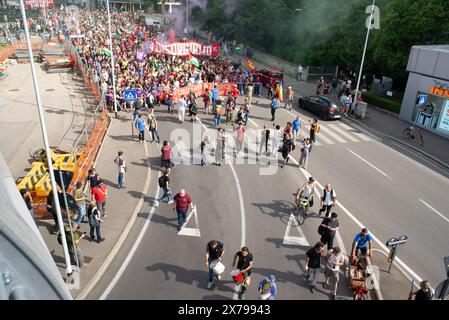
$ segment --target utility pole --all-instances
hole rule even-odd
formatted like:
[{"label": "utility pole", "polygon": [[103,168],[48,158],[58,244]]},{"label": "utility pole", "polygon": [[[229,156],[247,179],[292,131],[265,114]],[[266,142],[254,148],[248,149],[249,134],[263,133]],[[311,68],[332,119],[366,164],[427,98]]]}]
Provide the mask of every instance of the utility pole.
[{"label": "utility pole", "polygon": [[189,30],[189,0],[186,0],[186,37],[188,36]]},{"label": "utility pole", "polygon": [[115,118],[117,118],[118,117],[117,112],[117,103],[116,94],[115,73],[115,69],[114,56],[112,43],[111,24],[110,11],[109,4],[109,0],[107,0],[107,4],[108,22],[109,42],[109,49],[111,53],[111,58],[110,56],[111,62],[112,81],[113,85],[113,92],[114,108]]},{"label": "utility pole", "polygon": [[24,3],[24,0],[20,0],[21,11],[28,51],[35,94],[38,110],[41,129],[45,147],[48,170],[49,171],[54,203],[61,237],[66,266],[66,272],[68,277],[72,277],[72,270],[64,228],[57,188],[53,167],[46,126],[38,84],[37,80],[30,39]]}]

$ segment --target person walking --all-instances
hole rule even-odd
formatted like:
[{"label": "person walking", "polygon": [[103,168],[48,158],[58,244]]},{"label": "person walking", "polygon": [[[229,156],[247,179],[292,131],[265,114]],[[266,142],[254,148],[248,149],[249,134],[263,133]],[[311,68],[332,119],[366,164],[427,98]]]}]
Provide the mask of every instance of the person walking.
[{"label": "person walking", "polygon": [[186,215],[189,208],[193,209],[194,207],[191,197],[186,193],[185,189],[181,189],[179,193],[177,193],[173,199],[175,204],[173,210],[175,210],[177,214],[178,220],[178,231],[180,231],[184,224],[186,219]]},{"label": "person walking", "polygon": [[233,117],[233,112],[235,108],[235,100],[232,95],[232,93],[233,92],[229,91],[226,103],[226,124],[231,126]]},{"label": "person walking", "polygon": [[144,134],[145,134],[145,130],[146,126],[144,120],[143,120],[141,115],[139,114],[137,117],[136,123],[135,125],[139,132],[139,142],[141,143],[145,143]]},{"label": "person walking", "polygon": [[301,121],[299,116],[298,115],[292,123],[293,128],[292,129],[293,139],[294,143],[296,143],[296,139],[298,138],[300,131],[303,125],[303,122]]},{"label": "person walking", "polygon": [[97,186],[92,190],[93,200],[95,200],[98,208],[102,214],[103,217],[106,217],[105,209],[107,194],[107,186],[102,182],[104,181],[99,180]]},{"label": "person walking", "polygon": [[76,210],[78,214],[76,221],[78,225],[82,222],[87,222],[86,211],[86,199],[87,195],[85,194],[83,189],[83,185],[81,181],[77,181],[75,185],[75,188],[73,192],[73,197],[75,201],[76,209]]},{"label": "person walking", "polygon": [[333,244],[336,233],[339,227],[339,223],[337,219],[338,215],[334,212],[328,217],[324,218],[320,225],[318,230],[321,237],[320,241],[324,244],[326,245],[327,243],[327,250],[329,251],[333,248]]},{"label": "person walking", "polygon": [[167,140],[163,141],[163,145],[161,149],[161,154],[162,166],[166,169],[173,167],[173,164],[171,160],[172,158],[172,148],[169,143]]},{"label": "person walking", "polygon": [[205,113],[206,115],[210,113],[211,114],[212,114],[211,105],[212,95],[208,88],[206,88],[204,93],[203,98]]},{"label": "person walking", "polygon": [[264,146],[265,148],[265,154],[268,155],[269,153],[268,144],[270,136],[270,130],[264,125],[262,132],[261,130],[261,135],[259,151],[259,155],[261,155],[263,151]]},{"label": "person walking", "polygon": [[317,134],[320,130],[320,126],[317,119],[313,119],[313,120],[311,123],[309,119],[310,129],[310,139],[311,143],[315,143],[315,139]]},{"label": "person walking", "polygon": [[282,133],[280,130],[280,126],[278,125],[276,125],[272,135],[272,142],[271,147],[272,145],[271,155],[276,158],[279,151],[279,149],[281,142],[282,137]]},{"label": "person walking", "polygon": [[148,116],[148,121],[147,119],[149,131],[151,133],[152,141],[150,142],[154,142],[156,139],[154,138],[157,138],[157,142],[156,143],[160,144],[160,139],[158,131],[158,124],[156,118],[156,117],[153,113]]},{"label": "person walking", "polygon": [[[68,225],[65,226],[65,232],[68,249],[70,260],[72,265],[76,265],[77,259],[79,267],[83,266],[85,262],[84,255],[79,246],[79,244],[86,236],[85,232],[80,236],[77,231],[78,226],[75,222],[72,226],[72,233]],[[62,238],[59,234],[58,238],[58,242],[62,245]]]},{"label": "person walking", "polygon": [[287,133],[284,133],[283,142],[281,149],[282,156],[283,158],[283,163],[281,164],[281,168],[282,168],[288,163],[289,157],[290,152],[293,150],[294,145],[292,141]]},{"label": "person walking", "polygon": [[235,138],[236,148],[236,157],[239,157],[244,143],[245,135],[245,129],[242,122],[239,122],[239,127],[235,130],[236,132]]},{"label": "person walking", "polygon": [[221,100],[218,100],[218,102],[216,102],[214,109],[214,113],[215,115],[214,120],[215,124],[217,127],[220,126],[221,122],[221,117],[223,113],[223,108],[221,102]]},{"label": "person walking", "polygon": [[329,184],[326,184],[321,194],[321,205],[320,203],[321,208],[319,211],[320,216],[323,212],[326,212],[325,217],[328,218],[333,207],[335,207],[337,198],[336,195],[335,191],[332,187],[332,185],[328,183]]},{"label": "person walking", "polygon": [[323,254],[324,246],[323,242],[317,242],[314,247],[309,249],[306,253],[305,270],[307,271],[306,278],[309,282],[312,274],[312,282],[310,290],[312,294],[316,288],[317,280],[317,276],[320,269],[321,258]]},{"label": "person walking", "polygon": [[90,228],[90,241],[95,241],[95,234],[96,232],[97,239],[97,243],[99,243],[105,240],[106,239],[101,237],[101,230],[100,226],[103,221],[101,218],[101,213],[99,209],[97,208],[96,203],[95,201],[91,201],[87,212]]},{"label": "person walking", "polygon": [[286,99],[284,107],[285,109],[292,110],[293,103],[294,97],[294,91],[291,86],[288,86],[287,90]]},{"label": "person walking", "polygon": [[[216,263],[218,261],[222,262],[224,255],[225,250],[222,242],[216,240],[212,240],[206,244],[205,256],[204,263],[207,268],[208,266],[208,280],[207,289],[211,289],[214,283],[214,271],[211,267],[212,262]],[[219,280],[221,279],[221,275],[217,275],[217,279]]]},{"label": "person walking", "polygon": [[300,155],[298,167],[302,168],[307,170],[309,156],[312,149],[312,144],[309,138],[307,138],[301,143],[300,150]]},{"label": "person walking", "polygon": [[248,100],[248,107],[251,107],[252,103],[252,99],[254,87],[252,81],[250,80],[247,85],[245,89],[245,95]]},{"label": "person walking", "polygon": [[359,252],[360,251],[363,257],[364,256],[371,256],[372,250],[372,236],[371,236],[366,228],[363,228],[360,233],[357,234],[354,239],[353,242],[351,254],[351,259],[352,257],[353,261],[358,260]]},{"label": "person walking", "polygon": [[125,177],[127,168],[126,166],[126,162],[123,157],[123,153],[122,151],[118,151],[118,155],[115,159],[114,162],[117,166],[118,170],[118,188],[121,189],[121,188],[125,188]]},{"label": "person walking", "polygon": [[291,122],[287,122],[286,128],[285,126],[283,133],[284,131],[284,134],[287,134],[288,138],[291,139],[293,138],[293,126]]},{"label": "person walking", "polygon": [[95,168],[91,167],[93,168],[89,169],[88,174],[87,181],[89,185],[90,190],[92,193],[93,188],[97,186],[98,184],[99,176]]},{"label": "person walking", "polygon": [[277,296],[277,291],[276,278],[275,276],[271,274],[263,279],[259,282],[258,290],[260,294],[260,296],[262,300],[275,300]]},{"label": "person walking", "polygon": [[275,121],[275,115],[276,111],[279,107],[280,101],[279,103],[279,99],[277,95],[278,94],[275,94],[272,100],[271,105],[271,115],[272,117],[270,121]]},{"label": "person walking", "polygon": [[178,115],[179,123],[183,123],[185,120],[185,115],[187,104],[187,103],[184,98],[184,96],[183,94],[178,102]]},{"label": "person walking", "polygon": [[410,292],[408,300],[412,300],[413,296],[416,298],[413,300],[418,300],[427,301],[432,300],[434,296],[434,293],[432,289],[428,280],[424,280],[420,282],[420,288],[418,291],[414,292]]},{"label": "person walking", "polygon": [[210,164],[209,155],[207,149],[210,143],[209,137],[207,135],[203,140],[200,145],[201,155],[201,166],[205,167],[206,166],[209,164]]},{"label": "person walking", "polygon": [[163,194],[159,199],[155,200],[154,205],[157,208],[159,206],[160,202],[167,198],[168,204],[172,204],[173,202],[173,197],[171,189],[171,181],[169,176],[171,172],[170,169],[165,169],[164,173],[158,180],[159,187],[163,189]]},{"label": "person walking", "polygon": [[303,73],[303,69],[302,65],[299,65],[298,68],[296,76],[295,75],[295,80],[298,81],[304,81]]},{"label": "person walking", "polygon": [[22,189],[21,188],[20,193],[25,203],[30,214],[33,219],[33,222],[35,219],[35,215],[34,210],[32,206],[32,198],[29,191],[26,189]]},{"label": "person walking", "polygon": [[323,289],[328,289],[330,280],[335,284],[331,290],[332,298],[334,301],[336,298],[337,291],[339,279],[339,272],[340,266],[343,266],[345,261],[344,257],[339,247],[335,247],[329,251],[326,258],[326,265],[324,275],[325,273],[325,284],[323,284]]},{"label": "person walking", "polygon": [[217,87],[217,84],[214,84],[214,88],[211,91],[212,97],[213,113],[215,114],[217,106],[217,102],[219,97],[219,91]]},{"label": "person walking", "polygon": [[53,197],[53,190],[50,190],[50,191],[47,197],[46,206],[47,210],[52,216],[55,223],[53,231],[53,234],[59,234],[59,224],[57,216],[55,203]]},{"label": "person walking", "polygon": [[227,138],[226,136],[223,128],[218,128],[216,136],[215,160],[215,162],[217,166],[221,166],[225,159],[225,149]]},{"label": "person walking", "polygon": [[250,281],[251,269],[253,266],[253,254],[249,250],[249,248],[245,246],[239,251],[234,255],[232,266],[233,268],[237,265],[237,268],[243,276],[243,279],[240,292],[239,293],[239,299],[245,299],[245,294],[250,285]]}]

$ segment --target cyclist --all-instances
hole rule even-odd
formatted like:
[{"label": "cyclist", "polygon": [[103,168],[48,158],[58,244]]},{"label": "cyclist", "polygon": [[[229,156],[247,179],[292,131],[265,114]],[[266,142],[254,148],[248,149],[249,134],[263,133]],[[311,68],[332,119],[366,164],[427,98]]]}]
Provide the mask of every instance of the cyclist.
[{"label": "cyclist", "polygon": [[296,205],[300,205],[302,199],[307,200],[307,204],[305,205],[304,210],[305,214],[307,214],[309,207],[311,207],[313,203],[313,195],[315,188],[315,181],[314,177],[311,176],[305,184],[300,188],[298,190],[296,194]]}]

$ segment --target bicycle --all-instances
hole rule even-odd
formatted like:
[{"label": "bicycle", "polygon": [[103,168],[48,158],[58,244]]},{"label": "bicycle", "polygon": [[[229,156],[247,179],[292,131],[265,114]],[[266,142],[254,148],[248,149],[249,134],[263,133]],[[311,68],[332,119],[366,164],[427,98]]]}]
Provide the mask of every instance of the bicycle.
[{"label": "bicycle", "polygon": [[423,147],[423,135],[421,129],[415,125],[411,125],[413,126],[408,127],[403,130],[403,137],[408,140],[412,140],[419,139],[421,147],[422,145]]},{"label": "bicycle", "polygon": [[299,225],[303,225],[305,221],[306,215],[307,217],[306,208],[308,208],[310,204],[310,203],[309,199],[302,197],[299,198],[299,204],[297,199],[297,202],[296,200],[295,216],[298,221]]}]

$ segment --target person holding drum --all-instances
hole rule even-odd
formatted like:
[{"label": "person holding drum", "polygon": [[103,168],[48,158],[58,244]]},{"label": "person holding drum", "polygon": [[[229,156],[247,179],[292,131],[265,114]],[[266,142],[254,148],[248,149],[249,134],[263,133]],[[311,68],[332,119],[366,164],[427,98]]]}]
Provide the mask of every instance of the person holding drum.
[{"label": "person holding drum", "polygon": [[214,282],[214,275],[216,275],[218,280],[221,280],[221,275],[224,270],[224,266],[221,262],[223,258],[224,254],[224,245],[219,241],[215,240],[211,240],[206,246],[205,255],[205,265],[209,268],[207,289],[209,289],[213,286]]}]

